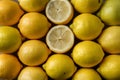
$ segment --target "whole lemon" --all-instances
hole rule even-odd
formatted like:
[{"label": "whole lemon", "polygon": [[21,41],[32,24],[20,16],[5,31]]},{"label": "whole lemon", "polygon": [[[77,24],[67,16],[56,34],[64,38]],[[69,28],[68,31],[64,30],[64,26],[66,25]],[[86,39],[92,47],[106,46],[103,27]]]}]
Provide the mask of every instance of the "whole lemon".
[{"label": "whole lemon", "polygon": [[19,75],[18,74],[18,79],[16,80],[48,80],[48,77],[41,67],[24,67],[21,71]]},{"label": "whole lemon", "polygon": [[53,54],[53,55],[49,57],[45,64],[43,64],[43,69],[46,71],[47,75],[53,79],[58,80],[64,80],[69,78],[73,75],[76,70],[76,67],[72,59],[68,56],[64,54]]},{"label": "whole lemon", "polygon": [[71,2],[76,10],[81,13],[94,13],[95,12],[101,7],[103,0],[71,0]]},{"label": "whole lemon", "polygon": [[46,6],[46,4],[50,1],[48,0],[18,0],[19,3],[23,10],[27,11],[28,12],[40,12],[44,10]]},{"label": "whole lemon", "polygon": [[105,51],[111,54],[120,54],[120,26],[109,26],[109,27],[105,29],[99,37],[98,40],[99,43]]},{"label": "whole lemon", "polygon": [[51,52],[47,47],[47,46],[44,42],[37,40],[28,40],[24,42],[21,46],[18,51],[18,56],[21,62],[26,65],[31,66],[37,66],[41,64],[46,61],[46,60],[48,57],[48,56]]},{"label": "whole lemon", "polygon": [[40,13],[35,12],[31,12],[29,13],[25,13],[27,14],[23,15],[18,24],[18,29],[19,27],[20,31],[24,37],[28,38],[29,39],[38,39],[44,37],[49,29],[51,25],[50,21],[49,23],[46,16]]},{"label": "whole lemon", "polygon": [[73,50],[71,54],[72,57],[75,63],[79,65],[81,67],[93,67],[100,63],[102,60],[104,56],[104,53],[101,46],[97,43],[92,41],[83,41],[81,42],[80,42],[74,46]]},{"label": "whole lemon", "polygon": [[17,23],[22,15],[23,15],[24,11],[22,10],[18,4],[19,3],[14,2],[16,1],[10,0],[0,0],[0,27],[1,25],[4,26],[13,25]]},{"label": "whole lemon", "polygon": [[97,72],[97,71],[91,68],[80,68],[82,69],[78,69],[77,72],[73,75],[72,80],[102,80],[102,79],[98,73]]},{"label": "whole lemon", "polygon": [[104,23],[102,23],[102,21],[96,16],[92,14],[88,13],[85,13],[81,14],[74,18],[73,22],[70,26],[70,27],[73,31],[76,37],[81,40],[92,40],[98,37],[102,31],[103,27],[104,27]]},{"label": "whole lemon", "polygon": [[14,56],[9,54],[2,53],[1,55],[0,53],[0,80],[12,80],[16,78],[22,68],[22,64],[18,61],[17,57]]},{"label": "whole lemon", "polygon": [[16,28],[9,26],[0,26],[0,53],[12,53],[16,51],[17,51],[20,46],[22,42],[22,39],[20,33]]},{"label": "whole lemon", "polygon": [[109,55],[105,57],[97,69],[97,70],[100,74],[105,80],[120,80],[120,55]]},{"label": "whole lemon", "polygon": [[119,15],[120,11],[120,5],[119,4],[120,0],[105,0],[104,3],[101,8],[97,14],[102,20],[105,24],[110,25],[120,25],[120,13]]}]

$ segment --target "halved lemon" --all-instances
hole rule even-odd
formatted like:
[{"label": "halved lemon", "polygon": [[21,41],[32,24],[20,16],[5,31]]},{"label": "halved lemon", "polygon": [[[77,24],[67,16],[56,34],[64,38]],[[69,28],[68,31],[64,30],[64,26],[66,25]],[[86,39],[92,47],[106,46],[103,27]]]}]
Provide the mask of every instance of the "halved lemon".
[{"label": "halved lemon", "polygon": [[57,25],[53,27],[49,30],[49,31],[46,36],[46,42],[48,46],[53,52],[58,53],[64,53],[70,50],[72,47],[74,43],[74,34],[73,33],[69,27],[65,25]]},{"label": "halved lemon", "polygon": [[50,21],[51,21],[56,24],[67,24],[69,22],[71,22],[69,21],[73,18],[73,14],[74,14],[73,8],[70,2],[68,1],[70,0],[50,0],[47,5],[46,8],[46,15]]}]

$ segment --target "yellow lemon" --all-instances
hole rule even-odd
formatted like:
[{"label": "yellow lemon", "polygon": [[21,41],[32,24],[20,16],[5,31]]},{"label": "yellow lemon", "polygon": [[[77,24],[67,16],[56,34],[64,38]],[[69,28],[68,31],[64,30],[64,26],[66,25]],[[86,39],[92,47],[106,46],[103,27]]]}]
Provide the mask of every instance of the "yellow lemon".
[{"label": "yellow lemon", "polygon": [[100,19],[96,16],[92,14],[88,13],[84,13],[82,14],[81,14],[75,17],[72,24],[71,23],[70,27],[73,31],[76,37],[81,40],[92,40],[98,37],[102,31],[102,30],[104,26],[104,25]]},{"label": "yellow lemon", "polygon": [[96,73],[98,72],[91,68],[80,68],[82,69],[78,69],[76,73],[73,75],[72,80],[102,80],[102,79],[98,73]]},{"label": "yellow lemon", "polygon": [[104,0],[104,3],[101,7],[97,14],[106,25],[116,25],[114,26],[119,25],[120,25],[120,13],[119,15],[120,11],[120,5],[119,4],[120,0]]},{"label": "yellow lemon", "polygon": [[71,2],[76,10],[80,13],[94,13],[95,12],[101,7],[103,0],[71,0]]},{"label": "yellow lemon", "polygon": [[1,55],[0,53],[0,80],[12,80],[16,78],[22,67],[22,66],[16,57],[12,55],[2,53]]},{"label": "yellow lemon", "polygon": [[14,2],[16,1],[10,0],[0,0],[0,26],[4,26],[13,25],[17,23],[22,15],[23,15],[24,12],[23,11],[18,4],[19,3]]},{"label": "yellow lemon", "polygon": [[64,54],[53,54],[53,55],[49,57],[45,64],[43,64],[43,67],[47,74],[47,75],[53,79],[58,80],[64,80],[69,78],[73,75],[76,70],[76,67],[72,59],[68,56]]},{"label": "yellow lemon", "polygon": [[47,60],[45,59],[47,59],[49,54],[50,54],[51,51],[49,50],[44,42],[37,40],[29,40],[23,43],[18,51],[18,56],[21,62],[26,65],[33,66],[37,66],[41,64]]},{"label": "yellow lemon", "polygon": [[28,38],[29,39],[38,39],[44,37],[49,29],[51,25],[51,23],[49,23],[46,17],[44,17],[46,16],[40,13],[35,12],[31,12],[29,13],[25,13],[27,14],[23,15],[19,22],[18,27],[20,30],[20,31],[24,37]]},{"label": "yellow lemon", "polygon": [[22,69],[19,75],[17,80],[48,80],[48,78],[46,74],[41,67],[26,67]]},{"label": "yellow lemon", "polygon": [[46,6],[46,4],[50,1],[48,0],[18,0],[19,3],[23,10],[27,11],[28,12],[40,12],[44,10]]},{"label": "yellow lemon", "polygon": [[16,51],[17,51],[20,46],[22,42],[21,36],[18,30],[15,28],[8,26],[0,26],[0,53],[12,53]]},{"label": "yellow lemon", "polygon": [[74,11],[72,6],[70,2],[68,1],[70,0],[50,0],[47,5],[46,8],[45,12],[47,17],[48,17],[49,20],[56,24],[66,24],[70,22],[73,17]]},{"label": "yellow lemon", "polygon": [[98,41],[105,51],[111,54],[120,54],[120,26],[110,26],[104,30],[98,39]]},{"label": "yellow lemon", "polygon": [[97,70],[101,75],[104,79],[105,80],[120,80],[120,74],[119,76],[120,72],[120,55],[109,55],[105,57],[97,69]]},{"label": "yellow lemon", "polygon": [[83,42],[79,42],[79,43],[74,46],[76,47],[74,47],[72,52],[71,55],[75,63],[82,67],[93,67],[100,63],[102,60],[104,56],[104,53],[101,46],[97,43],[92,41],[81,41]]},{"label": "yellow lemon", "polygon": [[53,52],[58,53],[64,53],[70,50],[74,44],[74,35],[70,28],[68,26],[64,25],[56,25],[58,26],[53,26],[48,32],[46,36],[46,42],[48,46]]}]

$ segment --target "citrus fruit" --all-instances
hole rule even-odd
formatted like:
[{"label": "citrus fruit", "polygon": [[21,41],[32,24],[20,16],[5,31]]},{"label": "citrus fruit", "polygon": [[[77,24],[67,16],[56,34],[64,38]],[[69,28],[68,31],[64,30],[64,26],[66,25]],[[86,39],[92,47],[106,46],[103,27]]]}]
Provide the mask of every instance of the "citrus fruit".
[{"label": "citrus fruit", "polygon": [[73,75],[72,80],[102,80],[102,78],[100,76],[94,69],[90,68],[80,68],[82,69],[78,69],[76,73]]},{"label": "citrus fruit", "polygon": [[73,49],[73,50],[71,54],[72,57],[75,63],[82,67],[93,67],[100,63],[102,60],[104,56],[104,53],[101,46],[97,43],[92,41],[84,41],[77,43]]},{"label": "citrus fruit", "polygon": [[49,23],[46,17],[44,17],[46,16],[40,13],[35,12],[31,12],[29,13],[25,13],[27,14],[23,15],[19,22],[18,27],[19,28],[21,33],[22,33],[22,35],[29,39],[38,39],[44,37],[46,34],[51,25],[51,23]]},{"label": "citrus fruit", "polygon": [[50,0],[18,0],[19,4],[22,8],[24,10],[28,12],[40,12],[44,10],[46,5],[49,1]]},{"label": "citrus fruit", "polygon": [[105,80],[120,80],[120,75],[119,77],[120,71],[120,55],[109,55],[105,57],[97,69],[97,70]]},{"label": "citrus fruit", "polygon": [[50,21],[51,21],[56,24],[66,24],[70,22],[70,21],[73,17],[74,11],[72,6],[70,2],[68,1],[70,0],[50,0],[46,6],[46,10],[45,11],[46,15]]},{"label": "citrus fruit", "polygon": [[120,13],[119,15],[120,11],[120,5],[119,4],[120,0],[105,0],[104,3],[101,8],[98,12],[97,14],[102,20],[106,25],[120,25]]},{"label": "citrus fruit", "polygon": [[64,25],[55,25],[57,26],[53,26],[48,32],[46,36],[46,42],[48,46],[53,52],[58,53],[64,53],[70,50],[72,47],[74,43],[74,35],[70,28],[68,26]]},{"label": "citrus fruit", "polygon": [[102,46],[105,51],[111,54],[120,54],[120,26],[110,26],[104,30],[98,39],[99,44]]},{"label": "citrus fruit", "polygon": [[37,40],[29,40],[25,42],[21,45],[21,46],[18,52],[18,56],[21,62],[26,65],[32,66],[36,66],[41,64],[46,61],[47,58],[51,51],[49,50],[44,42]]},{"label": "citrus fruit", "polygon": [[43,63],[43,69],[46,71],[47,75],[53,79],[58,80],[64,80],[70,78],[76,70],[76,67],[72,59],[68,56],[64,54],[54,54],[52,55],[48,58],[48,59],[44,65]]},{"label": "citrus fruit", "polygon": [[102,30],[104,26],[104,25],[100,19],[96,16],[92,14],[88,13],[84,13],[82,14],[81,14],[75,17],[72,24],[71,23],[70,27],[74,33],[77,38],[81,40],[92,40],[98,37],[102,31]]},{"label": "citrus fruit", "polygon": [[22,15],[23,15],[24,12],[23,11],[15,1],[11,0],[0,0],[0,26],[4,26],[13,25],[17,23]]},{"label": "citrus fruit", "polygon": [[1,53],[0,56],[0,80],[12,80],[16,78],[22,67],[22,66],[16,57],[12,55]]},{"label": "citrus fruit", "polygon": [[76,10],[80,13],[94,13],[95,12],[101,7],[103,0],[71,0],[71,2],[73,5],[75,9]]},{"label": "citrus fruit", "polygon": [[21,36],[18,30],[15,28],[8,26],[0,26],[0,53],[12,53],[16,51],[16,49],[17,51],[20,46],[22,42]]},{"label": "citrus fruit", "polygon": [[41,67],[26,67],[22,69],[19,75],[17,80],[48,80],[48,78],[46,74]]}]

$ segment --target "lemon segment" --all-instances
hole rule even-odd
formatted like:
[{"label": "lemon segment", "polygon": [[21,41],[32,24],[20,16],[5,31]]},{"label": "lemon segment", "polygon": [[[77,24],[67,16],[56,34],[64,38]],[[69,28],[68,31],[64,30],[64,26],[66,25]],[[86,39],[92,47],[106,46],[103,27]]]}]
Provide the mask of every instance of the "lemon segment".
[{"label": "lemon segment", "polygon": [[47,34],[46,38],[46,42],[48,46],[53,52],[58,53],[64,53],[70,50],[72,47],[74,43],[74,35],[70,28],[68,26],[62,25],[59,25],[52,27]]},{"label": "lemon segment", "polygon": [[45,12],[46,10],[46,15],[50,21],[51,21],[56,24],[67,24],[72,18],[74,13],[73,8],[69,1],[67,0],[50,0],[47,5],[46,8]]}]

